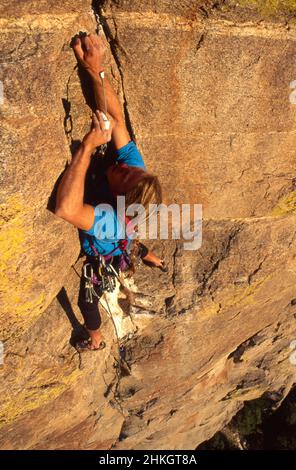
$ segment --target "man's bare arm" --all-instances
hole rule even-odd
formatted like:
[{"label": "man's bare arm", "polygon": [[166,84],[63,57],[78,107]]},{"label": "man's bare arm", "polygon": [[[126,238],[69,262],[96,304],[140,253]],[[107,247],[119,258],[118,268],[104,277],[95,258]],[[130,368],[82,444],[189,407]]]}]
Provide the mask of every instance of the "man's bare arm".
[{"label": "man's bare arm", "polygon": [[[114,119],[114,125],[113,129],[112,138],[115,148],[119,149],[130,141],[131,139],[126,127],[119,100],[105,72],[104,84],[105,88],[105,92],[107,107],[107,111],[110,116]],[[97,107],[105,112],[105,107],[104,93],[102,81],[100,77],[92,78],[94,91]]]},{"label": "man's bare arm", "polygon": [[[73,46],[75,54],[79,62],[89,74],[92,80],[97,107],[102,111],[107,113],[113,118],[113,126],[112,139],[116,148],[119,149],[130,141],[130,136],[126,127],[119,100],[110,82],[106,76],[106,72],[104,72],[104,86],[100,76],[100,72],[104,71],[104,60],[106,49],[106,42],[102,34],[99,35],[92,34],[81,38],[77,38]],[[105,89],[105,96],[104,93],[104,87]],[[105,108],[107,104],[107,110]]]},{"label": "man's bare arm", "polygon": [[66,220],[81,229],[87,230],[92,227],[94,220],[94,208],[84,203],[84,194],[85,178],[90,162],[92,154],[96,147],[110,140],[111,139],[112,125],[109,130],[105,130],[103,118],[97,112],[97,118],[94,114],[93,121],[93,129],[84,137],[83,141],[77,151],[74,155],[72,161],[66,170],[59,185],[57,194],[56,209],[55,211],[56,215]]}]

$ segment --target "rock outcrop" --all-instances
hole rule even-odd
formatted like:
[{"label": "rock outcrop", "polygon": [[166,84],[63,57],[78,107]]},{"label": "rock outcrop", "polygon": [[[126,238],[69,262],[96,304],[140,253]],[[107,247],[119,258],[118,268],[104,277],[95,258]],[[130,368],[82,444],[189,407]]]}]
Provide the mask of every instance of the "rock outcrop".
[{"label": "rock outcrop", "polygon": [[[5,352],[1,375],[0,446],[4,449],[192,449],[227,425],[244,403],[268,393],[282,401],[295,381],[296,368],[289,359],[291,341],[296,339],[296,245],[295,112],[293,90],[295,78],[296,28],[293,7],[285,0],[278,9],[262,10],[261,2],[201,1],[162,2],[121,0],[103,2],[56,0],[22,2],[1,0],[2,49],[0,75],[5,97],[0,107],[2,123],[1,250],[1,337]],[[78,355],[69,343],[72,328],[81,329],[77,298],[81,260],[77,262],[79,246],[76,230],[51,214],[55,185],[71,154],[70,150],[89,127],[90,111],[87,84],[81,82],[69,41],[79,30],[95,31],[97,11],[110,43],[109,72],[120,94],[125,113],[148,167],[160,177],[167,202],[203,204],[203,241],[199,251],[185,251],[181,240],[155,241],[149,243],[169,261],[168,275],[141,265],[132,283],[136,301],[119,321],[125,352],[121,362],[112,322],[103,309],[103,328],[108,347],[102,353]]]}]

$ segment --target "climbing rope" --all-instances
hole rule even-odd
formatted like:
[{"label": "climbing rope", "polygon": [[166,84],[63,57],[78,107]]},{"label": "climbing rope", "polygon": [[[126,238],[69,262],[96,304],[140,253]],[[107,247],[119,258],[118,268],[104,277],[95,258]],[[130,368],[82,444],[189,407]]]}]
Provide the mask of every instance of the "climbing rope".
[{"label": "climbing rope", "polygon": [[[109,303],[107,296],[107,292],[105,291],[103,293],[107,308],[107,310],[99,297],[99,301],[104,309],[105,309],[113,325],[116,338],[117,345],[118,351],[118,358],[117,362],[119,366],[123,364],[124,363],[128,371],[129,372],[130,372],[130,368],[126,361],[125,360],[125,350],[124,346],[120,344],[120,340],[118,332],[116,325]],[[122,281],[119,276],[115,269],[111,266],[118,280],[121,284],[122,286]],[[132,323],[134,325],[133,320]]]},{"label": "climbing rope", "polygon": [[104,77],[105,79],[105,75],[104,71],[102,71],[100,72],[100,76],[102,83],[103,93],[104,105],[104,109],[103,111],[105,115],[106,119],[106,120],[105,127],[108,131],[109,127],[107,124],[107,121],[109,124],[109,121],[107,119],[107,102],[105,86],[105,82]]},{"label": "climbing rope", "polygon": [[[109,130],[110,128],[110,121],[108,120],[107,113],[108,108],[107,105],[107,101],[105,83],[105,72],[100,70],[99,75],[101,80],[103,92],[103,110],[101,110],[103,113],[103,117],[105,130]],[[99,16],[96,12],[95,14],[97,23],[97,27],[96,31],[98,35],[102,36],[103,34],[103,28],[100,22]],[[102,155],[104,155],[107,149],[107,143],[105,143],[100,146],[99,153]]]},{"label": "climbing rope", "polygon": [[[120,340],[118,332],[115,321],[113,317],[112,313],[107,296],[107,292],[113,292],[115,288],[115,280],[111,273],[112,271],[122,286],[123,285],[122,280],[117,272],[111,264],[107,265],[106,264],[103,256],[100,256],[100,261],[99,274],[102,280],[102,294],[100,295],[96,292],[94,288],[94,284],[98,284],[98,280],[93,271],[93,269],[90,263],[85,264],[83,268],[83,275],[85,279],[85,284],[86,302],[93,303],[93,297],[96,297],[106,312],[111,321],[113,325],[114,330],[118,349],[119,357],[118,363],[120,364],[123,359],[124,347],[120,344]],[[102,302],[102,297],[104,296],[107,308],[105,306]],[[130,372],[130,369],[125,360],[124,362],[127,368]]]}]

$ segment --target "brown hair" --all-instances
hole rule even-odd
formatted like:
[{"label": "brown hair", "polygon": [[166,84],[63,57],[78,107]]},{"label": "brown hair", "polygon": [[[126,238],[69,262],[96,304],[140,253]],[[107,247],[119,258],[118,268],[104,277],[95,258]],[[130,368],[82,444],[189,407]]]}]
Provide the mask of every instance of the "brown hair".
[{"label": "brown hair", "polygon": [[[145,209],[147,215],[149,213],[149,204],[160,204],[162,201],[162,191],[160,183],[157,176],[149,173],[146,173],[136,186],[125,194],[125,204],[126,208],[130,205],[135,203],[142,204]],[[131,246],[130,253],[130,258],[131,264],[130,268],[127,272],[128,277],[134,273],[139,260],[138,256],[139,244],[139,239],[134,239]]]},{"label": "brown hair", "polygon": [[147,212],[149,208],[149,204],[160,204],[162,201],[162,192],[160,183],[157,176],[147,173],[143,177],[134,188],[129,191],[125,194],[125,203],[127,208],[130,205],[135,203],[142,204]]}]

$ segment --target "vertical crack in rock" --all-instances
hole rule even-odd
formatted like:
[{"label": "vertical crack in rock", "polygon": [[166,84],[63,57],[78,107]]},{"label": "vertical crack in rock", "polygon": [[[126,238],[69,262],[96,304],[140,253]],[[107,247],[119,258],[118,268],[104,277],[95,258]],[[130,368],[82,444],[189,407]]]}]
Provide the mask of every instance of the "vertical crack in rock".
[{"label": "vertical crack in rock", "polygon": [[72,134],[73,128],[73,123],[71,111],[71,102],[69,99],[69,91],[71,79],[73,75],[73,74],[77,68],[77,64],[75,66],[70,74],[66,84],[66,97],[62,99],[63,106],[65,111],[64,122],[63,122],[65,134],[68,140],[70,149],[73,142]]},{"label": "vertical crack in rock", "polygon": [[197,53],[204,43],[206,36],[206,32],[202,32],[202,33],[199,38],[197,42],[195,50],[195,54]]},{"label": "vertical crack in rock", "polygon": [[256,269],[252,271],[253,272],[248,275],[248,279],[247,281],[250,286],[252,279],[261,269],[263,264],[268,257],[268,255],[267,254],[264,258],[259,264]]},{"label": "vertical crack in rock", "polygon": [[126,54],[124,50],[121,46],[119,42],[118,35],[118,31],[117,24],[113,16],[112,19],[114,25],[115,31],[115,38],[113,35],[108,24],[107,20],[103,14],[101,2],[97,0],[93,0],[92,6],[95,17],[98,25],[101,24],[103,28],[105,35],[108,40],[113,57],[117,66],[120,77],[123,96],[123,105],[126,124],[128,130],[132,139],[132,140],[136,141],[136,137],[133,128],[131,118],[129,113],[127,100],[125,92],[124,81],[124,76],[119,56],[116,49],[120,49],[124,54]]},{"label": "vertical crack in rock", "polygon": [[168,316],[172,314],[174,301],[176,294],[177,291],[176,286],[176,274],[177,276],[176,269],[176,259],[179,249],[177,241],[175,244],[175,249],[172,255],[172,271],[171,282],[174,289],[174,294],[171,295],[165,298],[165,312]]}]

